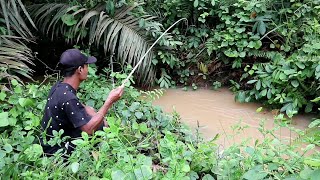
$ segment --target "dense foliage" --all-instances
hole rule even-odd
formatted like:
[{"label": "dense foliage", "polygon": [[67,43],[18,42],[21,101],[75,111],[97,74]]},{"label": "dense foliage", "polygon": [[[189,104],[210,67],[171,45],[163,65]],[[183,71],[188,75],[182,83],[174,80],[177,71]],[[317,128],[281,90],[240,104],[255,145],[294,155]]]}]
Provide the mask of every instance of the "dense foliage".
[{"label": "dense foliage", "polygon": [[[179,19],[184,18],[188,20],[187,24],[181,23],[160,41],[157,46],[140,67],[135,75],[136,81],[141,85],[151,84],[155,82],[166,88],[177,85],[191,86],[196,90],[198,85],[208,85],[214,88],[224,85],[231,85],[233,90],[238,92],[236,97],[240,102],[259,101],[285,112],[290,116],[299,112],[316,112],[319,104],[311,101],[319,96],[319,79],[320,75],[319,54],[319,26],[320,0],[293,0],[289,1],[277,0],[261,0],[257,1],[239,0],[178,0],[174,1],[162,0],[139,1],[129,0],[76,0],[67,2],[55,0],[39,0],[35,2],[15,0],[13,4],[2,2],[0,14],[3,19],[0,22],[1,34],[5,35],[14,33],[23,37],[31,33],[27,25],[35,25],[42,35],[53,39],[63,38],[68,42],[100,55],[102,49],[106,56],[100,56],[111,68],[120,69],[127,64],[135,65],[154,39],[158,37],[165,29]],[[14,9],[16,14],[22,13],[14,21],[10,8]],[[16,61],[28,60],[30,57]],[[23,6],[22,2],[26,4],[27,9]],[[16,22],[21,22],[19,27]]]},{"label": "dense foliage", "polygon": [[[29,16],[27,11],[21,1],[22,0],[15,0],[9,1],[1,0],[0,3],[0,75],[2,78],[5,77],[6,79],[1,79],[0,84],[0,89],[2,89],[2,83],[6,83],[10,82],[10,79],[15,79],[20,80],[18,76],[23,76],[31,79],[32,70],[28,67],[33,64],[33,57],[31,49],[27,47],[26,43],[32,41],[34,37],[32,33],[30,27],[34,29],[35,25]],[[32,25],[27,26],[28,21]],[[22,17],[26,16],[26,18]]]},{"label": "dense foliage", "polygon": [[265,0],[258,1],[236,0],[221,1],[217,0],[146,1],[145,9],[150,13],[159,16],[162,24],[167,26],[178,19],[183,17],[189,20],[188,26],[177,27],[172,33],[175,38],[182,42],[178,49],[171,52],[159,52],[157,58],[161,59],[166,67],[160,80],[174,78],[178,82],[189,85],[205,78],[208,85],[211,81],[213,87],[217,80],[223,83],[230,83],[237,91],[241,90],[236,97],[241,102],[246,102],[258,100],[274,108],[278,108],[289,115],[295,114],[302,109],[306,112],[317,111],[319,105],[311,101],[319,96],[319,79],[320,75],[319,54],[319,42],[320,37],[319,26],[320,1],[308,0],[301,1]]},{"label": "dense foliage", "polygon": [[[266,137],[263,142],[256,142],[254,146],[248,146],[245,142],[240,145],[234,145],[226,149],[221,150],[214,140],[206,142],[194,135],[180,123],[178,114],[166,115],[159,108],[153,107],[148,99],[141,100],[139,91],[128,85],[124,96],[110,111],[107,118],[109,127],[97,132],[92,137],[83,132],[82,138],[72,140],[78,146],[72,155],[62,158],[63,154],[59,153],[52,157],[44,157],[42,148],[38,143],[38,138],[45,135],[39,131],[39,125],[46,99],[51,83],[46,85],[30,84],[23,86],[13,79],[12,84],[12,91],[1,91],[0,96],[1,106],[0,137],[0,174],[2,178],[7,179],[115,179],[237,179],[262,179],[266,178],[277,179],[291,178],[316,179],[320,172],[319,152],[315,151],[312,156],[308,155],[318,142],[302,138],[298,141],[307,143],[306,148],[299,148],[300,143],[294,143],[290,145],[273,137],[273,130],[265,131],[262,124],[260,130]],[[106,77],[98,77],[94,74],[94,70],[90,69],[90,79],[82,85],[79,91],[79,95],[83,102],[98,108],[112,87],[110,80],[106,81]],[[66,140],[66,138],[61,139],[62,131],[55,133],[48,143],[52,145]],[[127,76],[123,74],[115,74],[113,77],[121,79]],[[161,92],[153,93],[149,92],[147,98]],[[303,137],[305,132],[295,130]],[[315,122],[312,126],[318,127],[320,122]]]},{"label": "dense foliage", "polygon": [[[182,125],[177,114],[167,115],[148,101],[140,99],[141,93],[131,86],[127,86],[125,96],[110,111],[107,118],[109,127],[90,136],[83,132],[82,138],[72,140],[78,146],[73,154],[66,157],[60,152],[51,157],[44,156],[42,148],[38,143],[39,137],[44,136],[39,126],[48,91],[55,79],[47,84],[30,84],[24,85],[17,81],[19,75],[29,77],[31,69],[27,66],[33,64],[33,55],[28,45],[32,40],[39,41],[44,37],[54,40],[61,38],[87,52],[97,54],[116,70],[123,70],[127,64],[134,65],[153,41],[170,25],[181,18],[189,19],[187,24],[180,24],[161,40],[135,76],[136,82],[149,84],[156,81],[161,87],[169,87],[177,85],[190,86],[194,89],[199,85],[209,84],[214,90],[224,85],[231,85],[232,90],[237,91],[236,99],[241,102],[260,101],[291,116],[303,110],[308,113],[319,109],[320,92],[319,30],[320,0],[259,0],[255,1],[243,0],[150,0],[146,1],[122,0],[40,0],[32,1],[14,0],[10,1],[0,0],[0,83],[6,83],[6,89],[1,86],[0,101],[0,177],[5,179],[184,179],[317,179],[320,175],[320,153],[313,148],[320,145],[319,120],[314,121],[305,131],[289,128],[299,136],[288,142],[278,139],[274,134],[274,130],[265,130],[262,122],[259,130],[265,137],[264,141],[249,145],[245,142],[222,150],[214,140],[206,142]],[[82,85],[79,94],[82,101],[91,106],[99,108],[112,87],[111,82],[106,76],[96,76],[93,69],[90,69],[90,79]],[[64,131],[56,132],[48,144],[58,144],[67,139],[61,137]],[[120,82],[126,78],[126,74],[115,73],[110,70],[103,71]],[[287,126],[281,114],[275,120],[279,126]],[[161,91],[144,92],[151,98],[161,95]],[[32,29],[37,30],[35,39]],[[306,144],[303,149],[300,143]],[[239,131],[245,127],[238,127]]]}]

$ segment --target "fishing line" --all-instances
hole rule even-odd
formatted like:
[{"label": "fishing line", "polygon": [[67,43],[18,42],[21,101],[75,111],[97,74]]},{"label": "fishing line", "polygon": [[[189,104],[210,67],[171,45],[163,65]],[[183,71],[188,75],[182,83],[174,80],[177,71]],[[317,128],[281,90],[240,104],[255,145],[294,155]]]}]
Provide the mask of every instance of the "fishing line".
[{"label": "fishing line", "polygon": [[152,45],[147,51],[140,59],[139,61],[135,66],[126,79],[125,79],[120,87],[124,87],[125,84],[130,78],[137,68],[141,63],[142,61],[145,57],[151,50],[162,37],[173,27],[178,23],[183,20],[187,20],[186,21],[188,20],[185,18],[183,18],[177,21],[173,24],[163,33],[161,35]]},{"label": "fishing line", "polygon": [[[114,72],[113,69],[114,71],[113,67],[114,69],[113,64],[113,57],[114,53],[112,53],[110,57],[110,62],[111,70],[111,74]],[[115,88],[115,83],[114,76],[112,76],[112,80],[113,88]]]}]

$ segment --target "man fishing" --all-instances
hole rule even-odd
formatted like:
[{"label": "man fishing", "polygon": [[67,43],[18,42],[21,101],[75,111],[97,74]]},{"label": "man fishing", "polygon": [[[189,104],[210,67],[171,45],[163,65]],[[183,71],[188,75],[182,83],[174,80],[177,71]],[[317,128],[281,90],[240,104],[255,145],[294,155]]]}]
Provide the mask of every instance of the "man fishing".
[{"label": "man fishing", "polygon": [[60,56],[60,64],[62,65],[64,78],[62,82],[60,81],[55,84],[50,90],[44,112],[43,118],[41,122],[42,129],[46,134],[45,140],[41,139],[41,144],[45,153],[48,154],[53,154],[60,149],[62,149],[64,153],[70,154],[75,146],[70,141],[59,145],[54,145],[52,146],[47,143],[53,136],[53,131],[57,131],[64,130],[62,137],[68,136],[72,138],[76,138],[81,137],[81,132],[84,131],[90,135],[106,126],[105,116],[113,103],[120,99],[124,90],[124,85],[112,90],[101,108],[97,112],[91,107],[83,105],[79,100],[76,94],[81,82],[87,79],[88,71],[88,65],[96,62],[98,60],[94,57],[88,57],[83,54],[77,49],[68,49]]},{"label": "man fishing", "polygon": [[71,49],[64,52],[60,58],[60,62],[64,67],[64,80],[61,82],[57,82],[52,88],[49,93],[48,100],[45,108],[45,112],[41,124],[43,131],[45,131],[47,136],[45,140],[41,139],[41,144],[45,153],[52,154],[56,152],[60,149],[64,149],[66,153],[70,154],[73,149],[72,143],[68,142],[61,146],[57,145],[51,146],[44,142],[50,140],[53,136],[53,130],[58,131],[63,130],[64,132],[63,136],[68,136],[72,138],[80,137],[82,131],[86,132],[90,134],[99,129],[102,129],[103,125],[108,125],[104,120],[105,115],[113,103],[120,99],[123,93],[125,83],[129,81],[130,78],[146,56],[161,38],[173,27],[182,20],[186,20],[186,18],[182,18],[173,24],[157,39],[140,59],[126,79],[123,82],[121,86],[111,91],[103,106],[97,112],[92,108],[84,105],[80,103],[76,95],[76,92],[81,82],[87,78],[88,70],[88,64],[94,63],[97,61],[95,57],[88,57],[84,55],[77,49]]}]

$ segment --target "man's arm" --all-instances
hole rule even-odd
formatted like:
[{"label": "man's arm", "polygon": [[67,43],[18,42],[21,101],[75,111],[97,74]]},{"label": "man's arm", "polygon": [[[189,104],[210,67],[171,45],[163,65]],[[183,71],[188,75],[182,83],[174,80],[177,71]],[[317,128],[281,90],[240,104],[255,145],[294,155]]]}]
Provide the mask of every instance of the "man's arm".
[{"label": "man's arm", "polygon": [[96,114],[96,111],[93,107],[87,106],[83,104],[82,104],[85,108],[86,111],[88,115],[92,117],[93,116]]},{"label": "man's arm", "polygon": [[112,104],[118,100],[119,100],[123,93],[124,87],[121,86],[111,91],[107,99],[104,104],[99,110],[98,112],[94,114],[88,123],[82,126],[81,125],[81,130],[86,132],[91,135],[95,131],[99,128],[104,119],[104,117],[112,105]]},{"label": "man's arm", "polygon": [[[97,115],[97,113],[95,109],[93,107],[87,106],[83,104],[82,104],[85,108],[86,111],[88,115],[92,117],[96,115]],[[108,124],[106,120],[104,119],[106,118],[103,118],[103,122],[98,126],[100,127],[102,124],[103,123],[104,126],[107,127],[108,127]]]}]

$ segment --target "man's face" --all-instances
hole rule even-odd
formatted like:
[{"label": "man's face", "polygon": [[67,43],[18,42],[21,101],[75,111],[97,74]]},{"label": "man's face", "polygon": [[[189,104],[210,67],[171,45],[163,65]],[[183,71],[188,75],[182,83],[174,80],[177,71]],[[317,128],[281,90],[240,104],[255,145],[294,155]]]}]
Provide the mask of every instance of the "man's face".
[{"label": "man's face", "polygon": [[82,81],[87,79],[88,71],[88,66],[90,65],[86,64],[85,64],[83,68],[81,68],[80,76],[80,80]]}]

